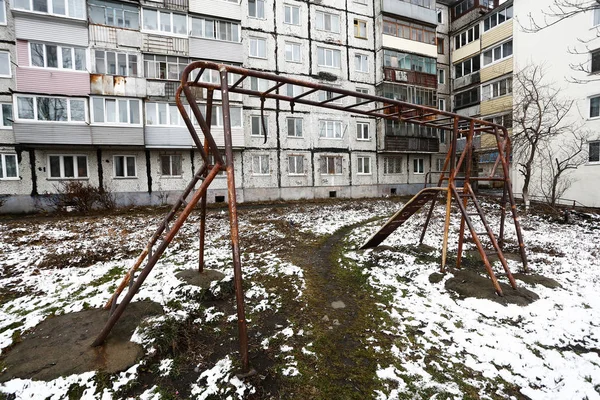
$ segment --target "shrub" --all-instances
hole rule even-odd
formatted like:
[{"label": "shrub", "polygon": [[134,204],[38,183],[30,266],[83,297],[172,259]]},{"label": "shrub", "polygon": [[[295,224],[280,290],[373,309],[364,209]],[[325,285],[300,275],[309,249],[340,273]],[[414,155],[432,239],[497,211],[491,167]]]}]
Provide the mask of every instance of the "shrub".
[{"label": "shrub", "polygon": [[58,211],[64,212],[72,210],[85,213],[97,209],[114,209],[116,206],[115,195],[110,191],[103,187],[96,187],[84,181],[76,181],[71,181],[61,182],[57,188],[57,194],[49,198],[51,205]]}]

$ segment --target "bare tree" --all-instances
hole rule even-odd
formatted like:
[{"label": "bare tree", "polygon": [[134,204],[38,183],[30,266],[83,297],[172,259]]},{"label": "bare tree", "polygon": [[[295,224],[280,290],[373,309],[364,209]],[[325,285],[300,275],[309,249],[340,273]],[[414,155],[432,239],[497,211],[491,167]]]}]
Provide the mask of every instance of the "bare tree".
[{"label": "bare tree", "polygon": [[582,13],[589,12],[600,8],[600,4],[595,0],[553,0],[552,4],[546,10],[542,10],[543,16],[541,21],[534,18],[530,13],[528,16],[529,22],[529,26],[523,26],[523,29],[527,32],[535,33],[547,28],[555,25],[565,20],[576,16]]},{"label": "bare tree", "polygon": [[565,134],[571,133],[575,127],[566,118],[573,106],[573,100],[563,99],[560,95],[560,89],[551,84],[544,81],[544,67],[537,65],[530,65],[515,74],[513,80],[513,132],[514,164],[524,180],[522,190],[523,198],[527,210],[530,203],[530,186],[536,167],[543,156],[542,151],[547,148],[552,140]]},{"label": "bare tree", "polygon": [[591,132],[578,130],[569,132],[559,139],[555,140],[542,150],[542,166],[540,176],[540,189],[547,202],[552,206],[556,205],[558,201],[574,182],[569,173],[587,162],[587,154],[586,147]]}]

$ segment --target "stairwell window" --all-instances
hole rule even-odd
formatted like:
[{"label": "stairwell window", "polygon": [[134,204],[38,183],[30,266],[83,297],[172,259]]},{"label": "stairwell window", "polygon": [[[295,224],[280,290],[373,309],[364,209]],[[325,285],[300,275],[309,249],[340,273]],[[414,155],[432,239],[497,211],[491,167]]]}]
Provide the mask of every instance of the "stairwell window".
[{"label": "stairwell window", "polygon": [[320,156],[320,175],[342,175],[342,164],[343,158],[340,156]]},{"label": "stairwell window", "polygon": [[302,155],[292,155],[288,156],[288,171],[289,175],[306,175],[306,173],[304,169],[304,163],[305,157]]},{"label": "stairwell window", "polygon": [[252,158],[252,169],[253,175],[270,175],[269,160],[269,155],[254,155]]},{"label": "stairwell window", "polygon": [[248,0],[248,13],[249,17],[257,18],[260,19],[265,19],[265,1],[263,0]]},{"label": "stairwell window", "polygon": [[16,154],[8,154],[0,153],[0,180],[6,180],[17,179],[19,178],[18,173],[18,160]]},{"label": "stairwell window", "polygon": [[368,157],[361,156],[357,157],[357,174],[362,175],[370,175],[371,173],[371,158],[369,157]]},{"label": "stairwell window", "polygon": [[82,48],[76,48],[57,45],[36,43],[30,42],[30,65],[34,67],[62,69],[80,71],[86,71],[86,49]]},{"label": "stairwell window", "polygon": [[401,174],[402,172],[402,157],[398,156],[391,156],[387,157],[384,157],[384,174],[387,175]]},{"label": "stairwell window", "polygon": [[267,59],[267,43],[266,39],[257,37],[249,37],[249,56],[255,58],[260,58]]},{"label": "stairwell window", "polygon": [[591,118],[595,118],[600,117],[600,96],[596,96],[598,97],[594,97],[590,98],[590,110],[589,117]]},{"label": "stairwell window", "polygon": [[134,6],[120,3],[98,0],[89,0],[89,19],[92,24],[97,24],[137,30],[139,27],[139,9]]},{"label": "stairwell window", "polygon": [[339,15],[331,13],[327,13],[322,11],[316,11],[316,29],[319,30],[326,31],[334,33],[340,33],[340,19]]},{"label": "stairwell window", "polygon": [[589,142],[589,154],[588,159],[590,163],[600,163],[600,141],[595,141],[593,142]]},{"label": "stairwell window", "polygon": [[332,49],[320,47],[317,47],[317,64],[320,66],[335,68],[340,68],[341,62],[341,51],[336,49]]},{"label": "stairwell window", "polygon": [[8,128],[12,127],[13,123],[13,107],[12,103],[7,103],[5,104],[0,104],[0,129],[3,128]]},{"label": "stairwell window", "polygon": [[12,76],[11,67],[10,57],[10,53],[8,52],[0,51],[0,77],[9,78]]},{"label": "stairwell window", "polygon": [[600,72],[600,49],[596,50],[591,52],[591,65],[590,72],[592,73],[596,73]]},{"label": "stairwell window", "polygon": [[169,155],[160,155],[160,165],[161,169],[160,171],[162,176],[171,177],[178,177],[182,176],[182,156],[179,154],[173,154]]},{"label": "stairwell window", "polygon": [[118,155],[113,157],[114,172],[114,176],[118,178],[132,178],[136,177],[136,156]]},{"label": "stairwell window", "polygon": [[416,174],[423,174],[424,172],[424,159],[420,158],[415,158],[417,159],[413,159],[413,172]]},{"label": "stairwell window", "polygon": [[48,155],[48,164],[49,178],[64,179],[77,179],[88,178],[87,155]]}]

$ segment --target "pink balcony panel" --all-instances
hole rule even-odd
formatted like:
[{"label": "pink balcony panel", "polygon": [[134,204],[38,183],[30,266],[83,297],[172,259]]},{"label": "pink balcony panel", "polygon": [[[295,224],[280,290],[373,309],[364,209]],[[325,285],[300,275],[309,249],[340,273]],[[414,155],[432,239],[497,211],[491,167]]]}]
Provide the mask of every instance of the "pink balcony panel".
[{"label": "pink balcony panel", "polygon": [[90,91],[90,77],[89,73],[36,68],[30,67],[18,67],[16,70],[17,86],[17,91],[22,92],[57,95],[82,96],[87,96]]},{"label": "pink balcony panel", "polygon": [[30,65],[29,56],[29,42],[27,41],[21,40],[17,40],[17,50],[18,66],[22,66],[21,67]]}]

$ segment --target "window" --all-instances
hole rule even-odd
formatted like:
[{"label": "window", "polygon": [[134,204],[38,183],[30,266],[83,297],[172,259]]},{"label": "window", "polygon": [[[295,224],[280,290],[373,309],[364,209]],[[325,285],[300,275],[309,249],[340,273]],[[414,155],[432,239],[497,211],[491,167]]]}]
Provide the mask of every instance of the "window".
[{"label": "window", "polygon": [[303,135],[303,120],[302,118],[292,117],[288,117],[287,119],[286,117],[287,129],[287,136],[290,137],[302,137]]},{"label": "window", "polygon": [[236,23],[206,18],[193,17],[191,20],[191,36],[215,40],[220,40],[232,42],[240,42],[240,25]]},{"label": "window", "polygon": [[[146,125],[151,125],[186,126],[175,103],[156,103],[146,102]],[[186,105],[188,115],[190,115],[190,110]],[[213,119],[217,121],[217,116],[213,115]]]},{"label": "window", "polygon": [[337,94],[331,91],[320,90],[319,92],[318,90],[318,100],[321,102],[334,103],[341,104],[343,103],[343,99]]},{"label": "window", "polygon": [[479,55],[459,63],[454,66],[455,70],[455,78],[459,78],[470,74],[476,72],[480,70],[480,59]]},{"label": "window", "polygon": [[57,178],[62,179],[67,178],[75,179],[86,178],[88,177],[87,156],[83,155],[48,155],[48,164],[49,178]]},{"label": "window", "polygon": [[17,119],[44,121],[75,122],[86,122],[86,103],[85,99],[68,98],[60,98],[36,96],[17,96]]},{"label": "window", "polygon": [[439,37],[437,39],[437,53],[440,54],[444,54],[444,39]]},{"label": "window", "polygon": [[594,98],[590,98],[590,118],[600,117],[600,97],[592,97]]},{"label": "window", "polygon": [[384,16],[383,23],[383,34],[390,35],[409,40],[416,41],[428,44],[435,44],[436,40],[436,31],[435,27],[429,27],[416,23]]},{"label": "window", "polygon": [[589,162],[592,163],[600,162],[600,141],[595,141],[597,142],[590,142],[589,145]]},{"label": "window", "polygon": [[137,77],[138,75],[138,56],[134,54],[120,53],[109,51],[95,50],[95,67],[94,69],[96,73],[112,75],[128,76]]},{"label": "window", "polygon": [[11,70],[10,53],[2,51],[0,51],[0,77],[11,77]]},{"label": "window", "polygon": [[436,170],[437,172],[441,172],[445,169],[444,168],[445,159],[440,158],[436,158]]},{"label": "window", "polygon": [[464,31],[459,34],[454,38],[455,42],[455,50],[456,50],[474,41],[479,39],[480,35],[479,28],[479,24],[478,24]]},{"label": "window", "polygon": [[174,154],[170,155],[160,155],[161,171],[161,176],[170,176],[175,177],[182,176],[182,156],[178,154]]},{"label": "window", "polygon": [[468,106],[479,102],[479,88],[474,88],[469,90],[455,94],[454,104],[455,108],[459,108]]},{"label": "window", "polygon": [[600,8],[594,8],[593,19],[593,25],[594,27],[600,25]]},{"label": "window", "polygon": [[15,0],[13,6],[15,9],[19,9],[43,13],[66,16],[79,19],[85,19],[86,15],[86,4],[85,0],[56,0],[52,1],[46,0]]},{"label": "window", "polygon": [[453,8],[454,14],[454,18],[457,18],[471,9],[475,7],[475,1],[473,0],[464,0],[458,4]]},{"label": "window", "polygon": [[342,125],[341,121],[321,120],[319,123],[319,137],[323,138],[336,139],[342,139]]},{"label": "window", "polygon": [[484,20],[484,31],[487,31],[509,20],[513,17],[513,5],[495,13]]},{"label": "window", "polygon": [[[251,135],[254,136],[262,136],[266,133],[268,133],[268,116],[264,116],[262,122],[261,121],[261,116],[255,115],[250,117],[251,121]],[[266,132],[263,130],[264,128]]]},{"label": "window", "polygon": [[442,9],[438,9],[436,10],[437,16],[437,23],[439,24],[443,24],[443,11]]},{"label": "window", "polygon": [[512,112],[504,114],[486,118],[483,120],[490,122],[503,126],[506,128],[512,128],[513,124],[512,116]]},{"label": "window", "polygon": [[4,0],[0,0],[0,24],[5,24],[7,23],[6,16],[6,5]]},{"label": "window", "polygon": [[286,89],[286,95],[292,97],[294,97],[298,96],[303,93],[303,87],[301,86],[291,84],[287,84],[285,85]]},{"label": "window", "polygon": [[424,105],[432,107],[436,107],[437,103],[436,98],[436,90],[412,85],[384,85],[383,89],[384,91],[383,96],[389,98],[394,99],[420,105]]},{"label": "window", "polygon": [[[179,115],[175,104],[169,104],[168,122],[164,121],[165,110],[161,103],[154,103],[158,105],[158,115],[152,111],[148,113],[148,105],[146,109],[147,119],[149,118],[149,115],[153,115],[154,121],[147,121],[147,124],[157,124],[166,125],[167,123],[173,125],[186,126]],[[242,128],[242,107],[230,106],[230,123],[232,128]],[[212,112],[211,127],[223,128],[223,120],[222,107],[219,105],[213,105]],[[198,105],[203,116],[206,116],[205,105],[203,104],[198,104]],[[194,125],[199,126],[197,121],[192,115],[192,121]],[[186,110],[189,106],[185,106]],[[188,115],[190,115],[189,110],[188,111]],[[156,120],[157,117],[161,119]]]},{"label": "window", "polygon": [[384,157],[384,174],[388,175],[393,174],[401,174],[402,172],[402,157],[398,156],[391,156],[389,157]]},{"label": "window", "polygon": [[342,156],[320,156],[320,173],[323,175],[338,175],[342,174]]},{"label": "window", "polygon": [[438,99],[438,109],[444,111],[446,111],[446,100],[444,99]]},{"label": "window", "polygon": [[495,98],[506,95],[512,93],[512,77],[504,79],[494,82],[490,84],[483,85],[481,91],[481,100],[483,101]]},{"label": "window", "polygon": [[255,18],[264,19],[265,17],[265,1],[263,0],[248,0],[248,15],[251,17]]},{"label": "window", "polygon": [[289,42],[285,42],[285,59],[286,61],[295,62],[301,62],[301,45],[298,43]]},{"label": "window", "polygon": [[340,33],[340,19],[339,15],[328,13],[321,11],[316,11],[316,29],[336,33]]},{"label": "window", "polygon": [[357,130],[357,140],[370,140],[369,129],[369,123],[367,122],[357,122],[356,128]]},{"label": "window", "polygon": [[267,53],[266,46],[267,48],[266,39],[255,37],[250,37],[249,40],[250,47],[249,56],[257,58],[267,58]]},{"label": "window", "polygon": [[424,159],[420,158],[417,158],[413,160],[413,172],[416,174],[423,174],[424,172]]},{"label": "window", "polygon": [[321,47],[317,47],[317,62],[319,66],[331,67],[334,68],[340,68],[341,62],[341,51],[339,50],[325,48]]},{"label": "window", "polygon": [[55,68],[82,71],[86,71],[86,49],[82,48],[77,48],[55,45],[36,43],[30,43],[31,66],[46,68]]},{"label": "window", "polygon": [[179,80],[183,71],[190,61],[188,58],[171,56],[144,54],[144,69],[146,78],[155,79]]},{"label": "window", "polygon": [[[487,51],[483,52],[483,64],[484,66],[488,65],[492,63],[508,57],[512,55],[513,49],[512,44],[512,40],[504,43]],[[600,54],[599,52],[598,67],[600,70]]]},{"label": "window", "polygon": [[[369,94],[369,90],[366,88],[357,88],[354,90],[358,93],[367,94]],[[367,101],[362,98],[356,97],[356,103],[362,103],[363,101]]]},{"label": "window", "polygon": [[253,175],[270,175],[269,160],[269,155],[254,155],[252,158],[252,169]]},{"label": "window", "polygon": [[596,50],[596,51],[591,52],[591,73],[595,73],[600,72],[600,50]]},{"label": "window", "polygon": [[442,85],[445,84],[445,70],[443,69],[439,69],[438,72],[438,84]]},{"label": "window", "polygon": [[96,24],[112,26],[123,28],[135,29],[135,30],[139,29],[139,9],[134,6],[121,3],[98,0],[89,0],[89,18],[91,23]]},{"label": "window", "polygon": [[305,157],[302,155],[291,155],[289,156],[288,157],[288,169],[289,175],[305,175],[304,166],[304,161]]},{"label": "window", "polygon": [[360,156],[358,157],[357,158],[357,173],[359,174],[363,174],[368,175],[366,174],[371,174],[371,158],[369,157],[364,157]]},{"label": "window", "polygon": [[384,52],[384,66],[416,71],[434,75],[437,73],[437,59],[435,58],[426,57],[405,53],[385,49]]},{"label": "window", "polygon": [[188,29],[187,24],[188,20],[187,15],[169,12],[169,11],[160,10],[142,9],[143,21],[143,29],[149,31],[154,31],[164,33],[182,35],[188,35]]},{"label": "window", "polygon": [[136,156],[129,156],[119,155],[113,157],[114,171],[114,176],[121,178],[127,178],[136,177]]},{"label": "window", "polygon": [[263,79],[255,77],[250,77],[250,88],[251,90],[255,90],[263,92],[269,89],[270,85],[270,81],[266,79]]},{"label": "window", "polygon": [[287,5],[288,4],[284,5],[284,24],[300,25],[300,7],[297,6]]},{"label": "window", "polygon": [[0,153],[0,179],[18,179],[18,163],[16,154],[6,154]]},{"label": "window", "polygon": [[355,59],[355,71],[358,72],[369,73],[368,60],[369,62],[368,57],[367,55],[359,54],[355,54],[354,61]]},{"label": "window", "polygon": [[8,103],[6,104],[0,104],[0,128],[12,127],[13,123],[13,107],[12,103]]},{"label": "window", "polygon": [[[446,133],[444,129],[439,129],[438,132],[439,141],[441,144],[445,144],[446,142]],[[439,172],[439,169],[438,170]]]},{"label": "window", "polygon": [[366,39],[367,37],[367,22],[362,20],[356,19],[354,19],[354,36],[358,38]]},{"label": "window", "polygon": [[137,125],[141,124],[141,101],[137,99],[107,98],[91,97],[92,107],[92,121],[95,123],[120,124],[133,124]]}]

